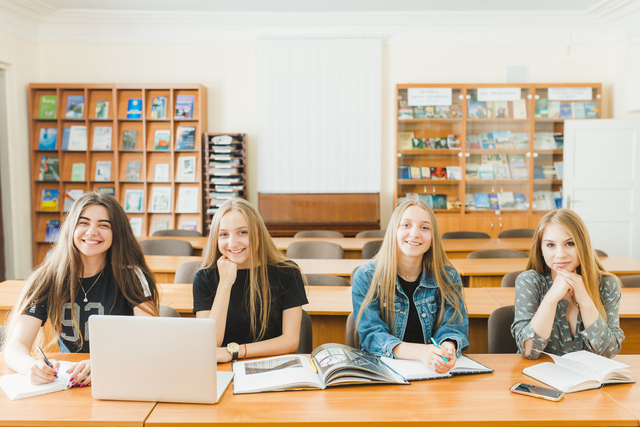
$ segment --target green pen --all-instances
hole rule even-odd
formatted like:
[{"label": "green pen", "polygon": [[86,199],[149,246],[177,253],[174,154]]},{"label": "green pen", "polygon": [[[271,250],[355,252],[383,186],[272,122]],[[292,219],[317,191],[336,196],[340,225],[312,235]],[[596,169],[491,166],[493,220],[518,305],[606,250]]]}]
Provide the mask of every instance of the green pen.
[{"label": "green pen", "polygon": [[[431,341],[436,348],[440,349],[440,347],[433,338],[434,337],[430,337]],[[441,356],[444,360],[447,364],[448,363],[448,359],[444,356]]]}]

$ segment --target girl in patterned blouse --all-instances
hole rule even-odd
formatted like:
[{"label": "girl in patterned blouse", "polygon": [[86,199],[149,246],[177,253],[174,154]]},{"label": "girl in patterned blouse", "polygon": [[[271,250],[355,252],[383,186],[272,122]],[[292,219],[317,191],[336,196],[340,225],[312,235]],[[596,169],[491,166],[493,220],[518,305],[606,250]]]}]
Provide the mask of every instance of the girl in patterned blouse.
[{"label": "girl in patterned blouse", "polygon": [[605,270],[595,254],[585,223],[576,213],[567,209],[552,210],[542,218],[534,234],[526,271],[520,274],[516,280],[515,305],[515,316],[511,330],[520,351],[526,358],[537,359],[543,351],[559,354],[582,350],[586,350],[611,358],[619,352],[625,335],[619,326],[620,283],[616,277]]}]

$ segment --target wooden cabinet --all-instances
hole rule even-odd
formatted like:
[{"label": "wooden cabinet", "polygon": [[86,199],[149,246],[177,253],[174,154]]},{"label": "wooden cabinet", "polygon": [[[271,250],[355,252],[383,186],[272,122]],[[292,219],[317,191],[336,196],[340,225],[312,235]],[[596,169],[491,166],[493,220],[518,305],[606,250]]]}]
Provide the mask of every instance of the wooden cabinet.
[{"label": "wooden cabinet", "polygon": [[205,228],[205,235],[209,231],[213,215],[225,201],[234,197],[247,198],[247,184],[246,173],[247,167],[246,144],[246,134],[220,134],[204,133],[204,143],[205,155],[203,161],[204,174]]},{"label": "wooden cabinet", "polygon": [[543,214],[562,201],[563,143],[564,119],[600,118],[602,109],[601,84],[584,84],[397,84],[397,176],[395,200],[396,206],[407,198],[421,198],[433,207],[439,221],[441,232],[462,230],[486,232],[495,238],[502,230],[517,228],[534,228]]},{"label": "wooden cabinet", "polygon": [[43,261],[54,239],[56,221],[64,220],[65,203],[70,204],[77,195],[90,190],[102,191],[111,194],[124,206],[136,235],[147,236],[157,229],[187,228],[203,231],[202,150],[200,135],[207,130],[206,88],[198,84],[173,85],[99,84],[30,84],[29,89],[29,105],[34,254],[35,265]]}]

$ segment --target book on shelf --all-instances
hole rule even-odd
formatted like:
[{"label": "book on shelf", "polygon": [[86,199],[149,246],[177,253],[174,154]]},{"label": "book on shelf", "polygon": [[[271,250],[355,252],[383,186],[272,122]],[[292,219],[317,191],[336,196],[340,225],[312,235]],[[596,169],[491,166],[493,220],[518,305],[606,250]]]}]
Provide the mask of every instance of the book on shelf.
[{"label": "book on shelf", "polygon": [[488,193],[490,209],[497,210],[501,209],[500,208],[498,197],[498,195],[493,193]]},{"label": "book on shelf", "polygon": [[564,166],[564,162],[562,161],[558,162],[554,162],[554,166],[556,171],[557,179],[565,179],[563,178]]},{"label": "book on shelf", "polygon": [[461,208],[461,204],[460,200],[456,197],[446,196],[446,201],[447,209],[451,210],[452,209],[459,209]]},{"label": "book on shelf", "polygon": [[466,179],[479,179],[479,165],[475,163],[466,163],[465,166],[465,175]]},{"label": "book on shelf", "polygon": [[523,132],[516,132],[512,134],[513,138],[513,142],[516,149],[529,149],[529,141],[527,133]]},{"label": "book on shelf", "polygon": [[34,385],[27,377],[19,373],[3,375],[0,379],[0,387],[12,401],[59,391],[65,390],[71,387],[70,381],[70,375],[66,371],[75,366],[76,362],[60,361],[60,365],[58,371],[58,377],[52,382],[45,384]]},{"label": "book on shelf", "polygon": [[129,221],[134,235],[136,237],[142,237],[142,218],[138,217],[129,217]]},{"label": "book on shelf", "polygon": [[151,114],[150,119],[167,119],[167,113],[168,97],[163,96],[152,97]]},{"label": "book on shelf", "polygon": [[498,202],[500,209],[508,210],[511,209],[515,209],[515,201],[513,192],[501,192],[497,194]]},{"label": "book on shelf", "polygon": [[524,210],[528,209],[528,204],[526,201],[525,195],[520,193],[514,193],[514,199],[515,209]]},{"label": "book on shelf", "polygon": [[65,117],[69,119],[82,119],[84,116],[84,95],[70,95],[67,97],[67,101],[66,112]]},{"label": "book on shelf", "polygon": [[495,166],[494,164],[494,169],[495,179],[502,180],[506,180],[511,179],[510,171],[509,170],[509,166],[506,164],[496,164]]},{"label": "book on shelf", "polygon": [[466,148],[469,149],[481,149],[482,147],[480,141],[479,135],[475,134],[468,134],[467,137],[466,144]]},{"label": "book on shelf", "polygon": [[85,181],[86,167],[86,163],[73,163],[72,166],[71,177],[71,181],[73,181],[80,182]]},{"label": "book on shelf", "polygon": [[240,196],[239,192],[235,191],[219,191],[215,190],[217,191],[211,191],[208,193],[208,197],[211,198],[215,198],[223,200],[227,200],[236,197]]},{"label": "book on shelf", "polygon": [[47,220],[46,224],[45,235],[45,242],[53,243],[57,242],[59,235],[61,223],[60,220]]},{"label": "book on shelf", "polygon": [[437,106],[435,107],[436,113],[436,118],[452,118],[452,112],[450,108],[450,106]]},{"label": "book on shelf", "polygon": [[454,367],[446,373],[438,373],[431,367],[426,365],[420,360],[395,359],[386,357],[379,358],[385,365],[404,378],[409,381],[438,379],[445,378],[450,378],[457,375],[468,375],[490,373],[494,373],[493,369],[489,368],[466,356],[463,355],[457,358],[457,359]]},{"label": "book on shelf", "polygon": [[448,179],[457,180],[461,180],[462,178],[461,171],[461,167],[459,166],[447,166],[446,169],[446,174],[448,178]]},{"label": "book on shelf", "polygon": [[151,228],[150,235],[152,235],[157,231],[163,231],[168,230],[168,221],[164,220],[153,220]]},{"label": "book on shelf", "polygon": [[547,110],[548,118],[560,118],[560,101],[548,101]]},{"label": "book on shelf", "polygon": [[56,128],[40,128],[39,142],[38,149],[41,150],[56,150],[56,148],[58,129]]},{"label": "book on shelf", "polygon": [[65,128],[65,132],[63,135],[63,144],[62,149],[72,151],[87,151],[87,130],[85,125],[79,126],[76,125]]},{"label": "book on shelf", "polygon": [[169,164],[165,164],[159,163],[155,165],[154,181],[157,182],[168,182],[171,180],[169,179],[170,169]]},{"label": "book on shelf", "polygon": [[44,211],[53,212],[58,211],[59,193],[59,189],[42,189],[41,199],[40,210]]},{"label": "book on shelf", "polygon": [[495,178],[494,165],[490,164],[480,164],[478,168],[479,178],[479,179],[486,180],[493,180],[497,178]]},{"label": "book on shelf", "polygon": [[432,197],[433,209],[447,209],[447,196],[443,194],[433,194]]},{"label": "book on shelf", "polygon": [[398,135],[398,150],[407,150],[412,148],[412,139],[416,137],[415,136],[414,132],[399,132]]},{"label": "book on shelf", "polygon": [[193,150],[195,147],[195,140],[196,126],[177,126],[176,150]]},{"label": "book on shelf", "polygon": [[458,135],[448,135],[447,138],[447,145],[449,149],[461,149],[461,145],[460,136]]},{"label": "book on shelf", "polygon": [[182,156],[178,158],[178,165],[177,172],[176,181],[181,182],[196,182],[196,156]]},{"label": "book on shelf", "polygon": [[435,148],[438,149],[448,149],[448,142],[447,138],[435,138]]},{"label": "book on shelf", "polygon": [[112,142],[112,126],[95,126],[93,134],[93,150],[110,150]]},{"label": "book on shelf", "polygon": [[413,113],[413,108],[399,108],[398,111],[398,119],[412,119],[414,118]]},{"label": "book on shelf", "polygon": [[186,230],[197,231],[197,227],[198,225],[197,221],[183,221],[182,224],[181,229]]},{"label": "book on shelf", "polygon": [[[436,110],[435,106],[424,106],[424,117],[429,118],[436,118]],[[415,115],[414,118],[416,118]]]},{"label": "book on shelf", "polygon": [[507,101],[494,101],[493,104],[494,118],[509,118],[509,105]]},{"label": "book on shelf", "polygon": [[474,194],[470,193],[465,193],[465,209],[475,209],[475,207]]},{"label": "book on shelf", "polygon": [[411,179],[420,179],[422,178],[421,167],[419,166],[411,166],[410,169]]},{"label": "book on shelf", "polygon": [[216,185],[215,188],[216,191],[222,191],[220,192],[229,191],[236,191],[245,190],[243,183],[238,185]]},{"label": "book on shelf", "polygon": [[199,188],[192,186],[180,186],[178,194],[178,206],[177,213],[198,213],[198,208]]},{"label": "book on shelf", "polygon": [[552,132],[534,132],[534,148],[537,149],[551,150],[557,148],[556,141]]},{"label": "book on shelf", "polygon": [[137,145],[137,137],[138,131],[134,130],[124,130],[122,138],[122,150],[135,150]]},{"label": "book on shelf", "polygon": [[171,213],[171,199],[172,201],[171,186],[154,186],[152,192],[151,208],[151,212],[158,213]]},{"label": "book on shelf", "polygon": [[95,177],[94,181],[106,182],[111,181],[111,161],[96,161]]},{"label": "book on shelf", "polygon": [[84,194],[84,191],[80,189],[70,189],[65,192],[64,206],[63,208],[64,212],[69,212],[74,202],[80,197]]},{"label": "book on shelf", "polygon": [[462,105],[457,102],[453,102],[449,107],[449,116],[452,118],[461,118],[462,114]]},{"label": "book on shelf", "polygon": [[560,106],[560,118],[573,118],[573,114],[572,103],[561,103]]},{"label": "book on shelf", "polygon": [[490,119],[495,117],[494,108],[494,101],[486,101],[486,118],[488,118]]},{"label": "book on shelf", "polygon": [[471,99],[468,102],[468,118],[472,118],[481,119],[487,118],[487,106],[485,102]]},{"label": "book on shelf", "polygon": [[446,168],[442,167],[431,167],[430,169],[431,175],[431,179],[436,180],[442,180],[447,179],[447,173]]},{"label": "book on shelf", "polygon": [[511,131],[505,130],[507,131],[494,131],[492,132],[494,139],[496,148],[501,149],[510,149],[514,148],[513,138]]},{"label": "book on shelf", "polygon": [[573,110],[573,118],[586,118],[585,103],[583,102],[575,102],[572,104]]},{"label": "book on shelf", "polygon": [[413,109],[413,117],[416,118],[426,118],[426,111],[424,106],[414,106]]},{"label": "book on shelf", "polygon": [[167,129],[168,130],[155,130],[155,139],[154,146],[155,150],[169,150],[171,134],[171,131]]},{"label": "book on shelf", "polygon": [[195,95],[177,95],[176,97],[175,118],[189,119],[193,118],[193,114],[195,98]]},{"label": "book on shelf", "polygon": [[59,158],[51,156],[42,156],[41,158],[39,172],[39,180],[44,181],[60,181],[59,170]]},{"label": "book on shelf", "polygon": [[585,102],[585,114],[586,118],[598,118],[599,116],[598,102]]},{"label": "book on shelf", "polygon": [[496,147],[494,138],[492,132],[484,132],[486,133],[481,133],[480,132],[479,137],[481,144],[482,149],[495,149]]},{"label": "book on shelf", "polygon": [[526,100],[524,99],[520,99],[509,103],[512,113],[509,115],[514,119],[527,119]]},{"label": "book on shelf", "polygon": [[126,119],[142,119],[142,99],[137,99],[133,98],[128,100],[127,105],[127,110]]},{"label": "book on shelf", "polygon": [[415,149],[420,149],[425,148],[424,145],[424,140],[420,138],[413,138],[411,142],[412,142],[412,148]]},{"label": "book on shelf", "polygon": [[98,187],[97,190],[98,193],[110,195],[110,196],[115,197],[115,188],[113,187]]},{"label": "book on shelf", "polygon": [[554,179],[557,177],[554,165],[542,165],[542,169],[543,177],[546,179]]},{"label": "book on shelf", "polygon": [[548,118],[548,99],[546,98],[535,99],[535,107],[534,118]]},{"label": "book on shelf", "polygon": [[126,174],[126,181],[141,181],[141,161],[127,161]]},{"label": "book on shelf", "polygon": [[490,209],[489,193],[480,192],[478,193],[474,193],[473,198],[474,196],[474,205],[476,209]]},{"label": "book on shelf", "polygon": [[481,157],[481,163],[483,164],[498,165],[503,164],[507,164],[507,159],[505,155],[503,154],[483,154]]},{"label": "book on shelf", "polygon": [[95,118],[101,119],[105,119],[108,118],[109,114],[109,101],[99,100],[101,101],[97,101],[95,111]]},{"label": "book on shelf", "polygon": [[534,165],[533,172],[533,178],[536,179],[544,179],[544,175],[543,173],[542,166],[540,165]]},{"label": "book on shelf", "polygon": [[144,191],[141,189],[126,189],[125,192],[124,208],[125,212],[130,213],[142,213],[142,208]]},{"label": "book on shelf", "polygon": [[524,374],[558,390],[569,393],[598,388],[610,384],[636,383],[628,369],[629,365],[613,360],[585,350],[568,353],[562,356],[547,353],[555,363],[545,362],[522,369]]},{"label": "book on shelf", "polygon": [[532,195],[532,204],[534,210],[549,210],[556,209],[556,205],[553,192],[540,190],[541,191],[534,191]]},{"label": "book on shelf", "polygon": [[428,166],[421,166],[420,169],[421,175],[423,179],[431,179],[431,168]]},{"label": "book on shelf", "polygon": [[57,119],[57,95],[41,95],[40,100],[38,112],[38,119]]},{"label": "book on shelf", "polygon": [[436,139],[434,138],[424,138],[426,139],[422,139],[424,149],[425,148],[432,149],[436,149]]},{"label": "book on shelf", "polygon": [[213,137],[212,137],[210,142],[215,145],[229,145],[233,143],[234,141],[232,136],[228,135],[218,135]]},{"label": "book on shelf", "polygon": [[553,137],[555,142],[555,148],[558,149],[563,149],[564,147],[564,135],[560,133],[553,133]]},{"label": "book on shelf", "polygon": [[370,384],[408,384],[408,381],[382,363],[379,358],[370,353],[339,344],[324,344],[313,350],[310,357],[302,355],[288,355],[255,360],[239,361],[233,364],[234,379],[233,386],[233,394],[255,393],[269,391],[280,391],[296,389],[324,389],[329,386],[338,385],[363,383]]},{"label": "book on shelf", "polygon": [[529,179],[525,157],[523,154],[509,154],[508,157],[511,174],[512,179]]}]

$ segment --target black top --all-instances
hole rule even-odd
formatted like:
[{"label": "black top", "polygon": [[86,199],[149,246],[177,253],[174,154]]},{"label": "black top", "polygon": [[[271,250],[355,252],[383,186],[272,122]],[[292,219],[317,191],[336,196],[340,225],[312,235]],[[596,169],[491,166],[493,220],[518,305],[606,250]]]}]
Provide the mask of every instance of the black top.
[{"label": "black top", "polygon": [[398,276],[402,289],[409,299],[409,312],[404,336],[402,340],[406,342],[424,344],[424,335],[419,317],[413,297],[415,291],[419,285],[422,273],[420,273],[415,281],[411,282],[406,281],[400,276]]},{"label": "black top", "polygon": [[[301,306],[308,303],[305,292],[303,280],[299,269],[288,266],[276,266],[268,265],[268,274],[271,291],[271,312],[269,318],[269,323],[263,341],[282,336],[282,314],[285,309]],[[249,268],[237,271],[237,276],[231,291],[224,337],[223,346],[231,342],[242,343],[256,342],[250,331],[250,314],[248,309],[249,287]],[[194,313],[204,310],[211,310],[219,281],[219,277],[217,268],[199,270],[194,279],[193,287]]]},{"label": "black top", "polygon": [[[102,315],[133,315],[133,306],[120,291],[111,273],[111,268],[108,264],[100,273],[92,277],[82,279],[82,287],[87,293],[88,302],[84,303],[85,295],[82,289],[78,289],[74,305],[75,317],[82,332],[83,344],[80,348],[80,335],[74,325],[71,313],[71,306],[69,302],[63,304],[61,317],[62,321],[62,332],[59,340],[60,352],[88,353],[90,348],[90,340],[88,328],[88,320],[90,316],[95,314]],[[47,319],[47,300],[42,303],[33,305],[25,314],[41,319],[43,326]],[[142,284],[146,287],[145,294],[151,295],[148,284]]]}]

